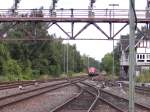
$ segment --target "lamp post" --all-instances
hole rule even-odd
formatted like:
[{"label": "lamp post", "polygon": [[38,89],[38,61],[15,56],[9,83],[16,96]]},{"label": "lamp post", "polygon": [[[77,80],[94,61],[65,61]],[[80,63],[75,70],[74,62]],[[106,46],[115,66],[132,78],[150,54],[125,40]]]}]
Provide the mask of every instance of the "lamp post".
[{"label": "lamp post", "polygon": [[74,57],[75,53],[75,50],[73,48],[73,72],[75,72],[75,55]]},{"label": "lamp post", "polygon": [[66,67],[66,58],[65,55],[66,57],[65,53],[66,55],[65,45],[64,43],[64,75],[66,70],[66,69],[65,65]]},{"label": "lamp post", "polygon": [[[112,76],[114,80],[115,71],[114,64],[114,38],[113,41],[113,59],[112,72]],[[113,19],[115,15],[114,8],[117,6],[119,6],[119,4],[109,4],[109,6],[113,7]],[[112,24],[113,28],[113,32],[111,32],[114,37],[114,24]]]},{"label": "lamp post", "polygon": [[68,74],[68,58],[69,54],[68,56],[69,51],[68,53],[69,45],[69,40],[67,40],[67,57],[66,62],[67,60],[66,67],[67,65],[66,70],[67,76]]},{"label": "lamp post", "polygon": [[88,54],[88,61],[87,59],[88,63],[88,69],[90,67],[89,56]]}]

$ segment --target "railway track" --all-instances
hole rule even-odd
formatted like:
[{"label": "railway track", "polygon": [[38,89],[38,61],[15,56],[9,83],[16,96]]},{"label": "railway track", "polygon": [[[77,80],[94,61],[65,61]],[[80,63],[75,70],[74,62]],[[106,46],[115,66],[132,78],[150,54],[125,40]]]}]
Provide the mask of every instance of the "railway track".
[{"label": "railway track", "polygon": [[[74,111],[76,112],[80,112],[84,111],[91,112],[96,103],[98,99],[99,94],[98,90],[93,90],[95,91],[93,92],[92,93],[90,88],[90,90],[86,89],[87,87],[81,83],[80,82],[76,84],[75,85],[80,88],[80,93],[66,101],[60,105],[49,111],[52,112],[70,112]],[[98,92],[96,93],[95,93],[96,91]]]},{"label": "railway track", "polygon": [[2,108],[9,105],[14,104],[14,103],[22,101],[36,96],[49,92],[63,87],[71,85],[78,82],[82,80],[85,80],[85,78],[75,78],[77,79],[72,79],[69,81],[66,80],[58,83],[58,82],[54,84],[48,85],[41,87],[40,86],[33,89],[21,91],[18,93],[9,95],[2,97],[0,97],[0,108]]},{"label": "railway track", "polygon": [[[109,104],[113,107],[117,109],[119,110],[117,111],[124,112],[128,112],[128,102],[129,102],[127,98],[121,97],[111,93],[103,90],[104,89],[100,89],[100,95],[99,99],[100,99],[107,102]],[[136,112],[150,112],[150,107],[146,105],[136,102],[135,101],[135,106]],[[88,85],[92,87],[93,85],[86,83]]]},{"label": "railway track", "polygon": [[[98,88],[90,84],[84,82],[83,84],[88,86],[91,87],[95,88],[96,89],[97,88],[99,92],[99,94],[97,102],[93,111],[91,112],[126,112],[124,111],[119,107],[115,105],[114,104],[114,103],[108,101],[102,97],[101,88]],[[100,105],[100,109],[99,107]]]},{"label": "railway track", "polygon": [[76,84],[75,85],[81,89],[80,93],[77,95],[71,98],[65,102],[58,106],[49,112],[125,112],[123,111],[122,110],[122,109],[114,105],[101,97],[100,89],[96,87],[92,86],[82,82]]},{"label": "railway track", "polygon": [[24,87],[28,86],[33,85],[44,83],[55,81],[65,80],[67,79],[52,79],[48,80],[40,80],[26,81],[21,81],[7,82],[1,82],[0,85],[0,90],[10,89],[19,87],[20,86]]},{"label": "railway track", "polygon": [[[50,92],[59,88],[66,87],[64,86],[74,85],[80,88],[80,92],[75,95],[65,102],[55,108],[52,108],[54,109],[49,111],[52,112],[128,112],[128,99],[120,97],[106,91],[105,91],[99,87],[97,87],[86,81],[82,82],[87,78],[83,77],[85,78],[77,78],[68,80],[60,81],[62,82],[58,81],[57,83],[45,86],[44,87],[38,86],[31,90],[24,90],[19,92],[19,93],[3,97],[0,97],[0,108],[22,101],[45,93]],[[148,112],[150,111],[150,107],[148,107],[142,104],[138,103],[136,103],[136,112]]]},{"label": "railway track", "polygon": [[[143,95],[150,96],[150,88],[147,87],[135,86],[135,92]],[[123,83],[123,88],[126,90],[128,90],[129,86],[124,84]]]},{"label": "railway track", "polygon": [[32,85],[35,85],[43,83],[52,82],[56,81],[60,81],[64,80],[64,81],[68,80],[69,81],[70,80],[84,78],[82,77],[76,77],[71,79],[65,78],[57,78],[46,80],[38,80],[24,81],[20,81],[6,82],[0,82],[0,90],[10,89],[19,87],[20,86],[24,87]]}]

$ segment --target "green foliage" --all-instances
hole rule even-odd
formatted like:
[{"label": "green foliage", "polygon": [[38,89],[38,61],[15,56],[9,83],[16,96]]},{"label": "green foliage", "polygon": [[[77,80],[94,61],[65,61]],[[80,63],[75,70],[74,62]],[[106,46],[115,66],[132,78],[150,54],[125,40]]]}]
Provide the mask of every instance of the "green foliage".
[{"label": "green foliage", "polygon": [[[66,73],[67,55],[67,44],[63,44],[63,40],[53,40],[55,37],[55,35],[49,35],[47,29],[49,25],[49,23],[45,23],[41,22],[35,23],[28,22],[24,23],[20,23],[14,26],[14,23],[2,23],[0,24],[0,28],[1,34],[7,38],[16,39],[29,38],[35,38],[35,40],[31,41],[17,41],[17,40],[5,43],[4,42],[0,43],[0,75],[6,76],[5,77],[1,79],[11,80],[21,80],[38,79],[38,78],[43,76],[50,77],[54,77],[58,76],[64,72]],[[83,70],[87,69],[87,63],[84,63],[84,59],[77,50],[75,45],[68,45],[68,71],[78,72],[82,72]],[[37,9],[33,10],[29,16],[36,16],[41,17],[43,16],[42,11],[43,8],[39,8],[41,9]],[[90,60],[91,66],[96,66],[100,63],[92,58],[91,57]],[[37,41],[38,38],[48,38],[51,40],[49,41]],[[71,76],[72,72],[69,72]],[[65,68],[64,70],[64,66],[65,64]],[[27,15],[22,15],[25,16]],[[13,25],[14,27],[12,28]]]},{"label": "green foliage", "polygon": [[[22,75],[24,80],[29,80],[34,78],[32,74],[31,63],[29,60],[26,60],[26,62],[23,62],[21,63],[21,68],[22,68]],[[24,64],[23,63],[24,63]],[[23,65],[22,64],[23,64]]]},{"label": "green foliage", "polygon": [[[108,74],[112,74],[113,58],[113,57],[111,53],[109,53],[105,55],[102,59],[101,66],[100,64],[101,72],[103,70],[107,72]],[[116,60],[115,58],[114,63],[114,67],[116,76],[117,75],[119,74],[119,60]]]},{"label": "green foliage", "polygon": [[142,74],[139,75],[136,80],[137,82],[146,83],[150,83],[150,70],[146,70],[148,71],[143,71]]},{"label": "green foliage", "polygon": [[[103,57],[100,65],[100,69],[101,71],[105,70],[108,74],[112,74],[113,59],[113,51],[112,53],[108,53]],[[114,63],[115,75],[119,76],[117,75],[119,75],[120,67],[120,59],[119,61],[121,52],[120,47],[120,43],[117,43],[117,45],[114,49]]]},{"label": "green foliage", "polygon": [[113,61],[112,54],[109,53],[105,55],[104,58],[102,58],[101,66],[103,70],[105,70],[109,75],[112,71],[112,66],[113,62],[112,64]]},{"label": "green foliage", "polygon": [[22,69],[21,68],[15,60],[11,59],[7,60],[3,65],[3,73],[7,75],[5,76],[9,79],[7,80],[22,80]]},{"label": "green foliage", "polygon": [[5,44],[0,43],[0,56],[6,59],[9,57],[9,54],[7,49],[5,45]]},{"label": "green foliage", "polygon": [[67,76],[70,77],[74,76],[73,75],[73,72],[72,71],[68,71],[68,72]]},{"label": "green foliage", "polygon": [[49,70],[51,75],[54,76],[59,76],[60,74],[60,66],[58,65],[50,65],[50,66]]}]

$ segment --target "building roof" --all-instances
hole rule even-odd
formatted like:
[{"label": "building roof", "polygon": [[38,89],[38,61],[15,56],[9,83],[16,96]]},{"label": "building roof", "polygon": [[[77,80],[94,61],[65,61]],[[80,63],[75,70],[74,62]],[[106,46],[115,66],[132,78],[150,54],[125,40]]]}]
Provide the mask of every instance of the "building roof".
[{"label": "building roof", "polygon": [[[137,31],[136,35],[135,46],[136,47],[137,47],[140,40],[150,40],[150,29],[148,30],[144,30],[147,28],[144,27],[143,26],[141,31]],[[125,51],[128,51],[129,43],[129,34],[127,35],[121,35],[120,39],[122,39],[120,41],[121,45],[121,49]]]}]

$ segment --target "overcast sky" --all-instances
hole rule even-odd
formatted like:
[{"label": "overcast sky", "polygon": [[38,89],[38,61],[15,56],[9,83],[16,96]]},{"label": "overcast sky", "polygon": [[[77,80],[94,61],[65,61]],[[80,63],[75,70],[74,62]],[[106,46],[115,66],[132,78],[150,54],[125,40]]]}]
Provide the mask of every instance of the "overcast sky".
[{"label": "overcast sky", "polygon": [[[102,60],[101,59],[106,53],[111,52],[113,47],[112,42],[113,41],[106,41],[108,40],[102,41],[93,41],[95,40],[89,41],[85,41],[81,40],[83,41],[71,41],[71,43],[76,43],[77,47],[77,49],[82,53],[80,54],[85,54],[90,56],[98,60]],[[60,8],[78,8],[78,9],[82,8],[87,9],[87,8],[89,4],[89,0],[59,0],[57,6],[58,10]],[[21,9],[27,9],[38,8],[42,6],[44,6],[44,8],[49,8],[49,7],[51,4],[51,0],[21,0],[19,7]],[[100,9],[112,8],[108,5],[113,3],[118,4],[120,6],[115,8],[125,9],[128,9],[129,5],[129,0],[96,0],[95,8]],[[97,31],[95,27],[91,26],[81,34],[78,38],[92,38],[90,37],[99,38],[106,38],[98,31]],[[11,7],[13,3],[13,0],[1,0],[0,3],[0,9],[6,9]],[[135,0],[136,4],[136,9],[145,9],[147,0]],[[57,27],[53,26],[49,31],[50,34],[55,33],[56,33],[57,36],[65,37],[66,39],[66,35],[61,32]],[[68,24],[60,24],[66,31],[70,32],[70,28]],[[127,26],[127,28],[119,34],[116,38],[118,38],[123,34],[127,34],[129,30]],[[75,32],[76,32],[85,24],[77,24],[75,27]],[[101,28],[103,28],[106,32],[108,31],[108,27],[104,24],[101,24]],[[123,24],[119,24],[118,27],[116,24],[115,29],[115,30],[120,28]]]}]

